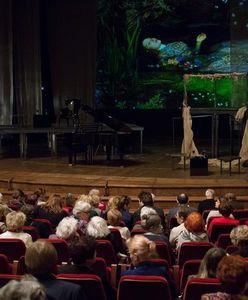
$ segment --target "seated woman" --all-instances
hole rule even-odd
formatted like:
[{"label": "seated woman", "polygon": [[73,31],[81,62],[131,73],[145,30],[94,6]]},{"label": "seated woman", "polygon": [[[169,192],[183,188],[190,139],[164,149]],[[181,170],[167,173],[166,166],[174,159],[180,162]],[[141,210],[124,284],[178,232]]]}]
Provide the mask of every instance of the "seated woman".
[{"label": "seated woman", "polygon": [[181,233],[178,237],[177,249],[185,242],[208,242],[209,240],[208,236],[205,230],[205,224],[203,219],[200,213],[196,212],[191,212],[188,216],[184,224],[185,226],[185,230],[181,232]]},{"label": "seated woman", "polygon": [[108,224],[108,228],[114,228],[118,229],[120,233],[124,243],[125,245],[125,241],[130,237],[130,232],[128,228],[124,226],[121,226],[122,216],[121,212],[119,210],[115,209],[110,209],[107,213],[107,221],[109,225]]},{"label": "seated woman", "polygon": [[158,266],[153,263],[151,259],[159,257],[156,251],[156,246],[154,242],[149,240],[142,235],[136,235],[127,240],[127,246],[129,251],[131,262],[134,268],[123,272],[121,275],[149,275],[162,276],[168,281],[171,292],[173,299],[178,295],[174,280],[171,278],[170,274],[166,268],[162,266]]},{"label": "seated woman", "polygon": [[[227,203],[228,201],[228,199],[226,197],[222,196],[218,198],[215,202],[215,209],[211,210],[208,215],[206,220],[206,224],[208,228],[209,222],[212,219],[210,218],[217,217],[221,217],[222,215],[219,210],[220,204],[223,203]],[[230,218],[231,218],[235,219],[234,218],[232,214],[231,213]]]},{"label": "seated woman", "polygon": [[77,201],[72,211],[74,216],[78,221],[78,229],[82,232],[80,233],[85,234],[87,225],[90,219],[91,206],[89,203],[82,201]]},{"label": "seated woman", "polygon": [[6,215],[6,221],[7,231],[3,232],[5,233],[0,234],[0,238],[15,238],[20,239],[25,243],[26,247],[29,247],[32,243],[32,239],[31,235],[22,231],[22,227],[24,226],[26,219],[26,218],[25,214],[21,212],[16,212],[14,211]]},{"label": "seated woman", "polygon": [[221,260],[218,265],[216,274],[217,278],[221,281],[225,292],[221,292],[213,293],[202,295],[201,300],[213,300],[217,299],[228,300],[248,299],[245,293],[247,288],[248,268],[248,262],[239,256],[234,256],[230,255],[228,256],[224,256]]},{"label": "seated woman", "polygon": [[144,229],[141,224],[143,220],[144,220],[149,216],[154,215],[158,215],[155,209],[154,209],[151,207],[145,206],[141,208],[140,213],[140,218],[141,220],[136,223],[133,227],[133,229]]},{"label": "seated woman", "polygon": [[215,247],[213,247],[207,251],[204,257],[201,262],[198,273],[197,273],[196,277],[203,278],[216,278],[216,273],[218,264],[223,257],[227,255],[225,250],[221,248]]},{"label": "seated woman", "polygon": [[237,251],[231,254],[235,255],[239,255],[243,257],[248,258],[248,226],[246,225],[241,225],[232,229],[231,233],[230,234],[230,238],[233,244],[234,245],[238,247],[238,251]]},{"label": "seated woman", "polygon": [[55,228],[58,224],[67,214],[63,209],[64,205],[64,200],[60,195],[56,194],[55,194],[50,197],[49,198],[47,202],[36,207],[35,211],[34,212],[34,218],[41,218],[48,219]]},{"label": "seated woman", "polygon": [[115,240],[114,236],[111,232],[107,225],[107,224],[106,220],[98,216],[92,217],[88,224],[86,230],[86,235],[90,236],[96,238],[94,239],[108,240],[111,242],[116,253],[120,253],[122,249],[121,250],[122,246],[117,243],[119,242]]},{"label": "seated woman", "polygon": [[122,195],[118,203],[118,207],[117,207],[120,212],[121,212],[123,220],[130,231],[132,228],[133,222],[132,213],[129,212],[130,204],[131,202],[131,198],[129,196],[123,195]]},{"label": "seated woman", "polygon": [[185,227],[184,222],[185,222],[187,217],[191,211],[188,207],[184,206],[180,206],[176,214],[177,224],[178,222],[179,226],[173,227],[170,232],[169,239],[169,241],[172,247],[175,248],[177,247],[178,239],[178,238],[181,233],[181,232],[185,230]]},{"label": "seated woman", "polygon": [[49,236],[50,239],[55,238],[63,239],[64,240],[69,244],[77,237],[79,236],[78,231],[77,233],[78,227],[78,222],[75,218],[71,217],[66,217],[62,219],[56,228],[56,233]]},{"label": "seated woman", "polygon": [[236,220],[230,217],[231,214],[233,210],[232,209],[231,205],[226,201],[221,201],[219,207],[219,211],[222,217],[214,218],[209,225],[208,230],[208,235],[210,236],[212,231],[213,225],[216,224],[228,224],[239,225],[239,220]]}]

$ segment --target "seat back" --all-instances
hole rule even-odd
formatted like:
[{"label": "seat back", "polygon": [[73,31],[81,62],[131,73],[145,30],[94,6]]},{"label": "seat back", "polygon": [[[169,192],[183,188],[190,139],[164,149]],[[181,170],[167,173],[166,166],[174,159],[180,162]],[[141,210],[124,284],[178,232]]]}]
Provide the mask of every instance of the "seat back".
[{"label": "seat back", "polygon": [[8,259],[6,255],[2,254],[0,254],[0,274],[11,274],[12,272],[12,268],[8,261]]},{"label": "seat back", "polygon": [[134,275],[125,275],[127,276],[122,276],[119,282],[117,296],[117,300],[135,300],[139,299],[146,300],[152,300],[150,299],[156,300],[165,299],[171,300],[171,295],[168,283],[165,278],[160,276]]},{"label": "seat back", "polygon": [[5,254],[7,257],[9,262],[11,263],[15,260],[19,260],[20,257],[24,255],[25,255],[26,249],[26,247],[23,241],[19,239],[11,238],[8,238],[4,239],[0,239],[0,252],[1,254]]},{"label": "seat back", "polygon": [[58,255],[58,260],[57,264],[62,264],[64,262],[69,262],[70,260],[70,255],[67,242],[65,240],[61,239],[53,238],[55,239],[40,239],[46,241],[50,243],[52,243],[56,250]]},{"label": "seat back", "polygon": [[208,293],[215,293],[219,291],[224,291],[223,287],[221,283],[218,279],[208,278],[191,278],[187,283],[184,290],[183,296],[183,300],[191,300],[193,299],[200,300],[202,295]]},{"label": "seat back", "polygon": [[131,235],[132,237],[137,234],[144,234],[146,231],[142,228],[135,228],[131,230]]},{"label": "seat back", "polygon": [[115,241],[118,246],[118,250],[119,248],[121,253],[125,253],[125,252],[122,239],[120,232],[117,228],[110,228],[110,230]]},{"label": "seat back", "polygon": [[105,261],[107,265],[107,266],[111,266],[111,264],[117,264],[117,257],[115,252],[113,246],[110,241],[106,240],[97,240],[97,245],[96,252],[98,257],[102,257]]},{"label": "seat back", "polygon": [[91,265],[91,269],[95,272],[93,273],[97,275],[104,281],[108,281],[109,279],[109,275],[106,262],[105,261],[102,257],[96,257],[95,262]]},{"label": "seat back", "polygon": [[18,280],[18,282],[21,278],[21,276],[20,275],[10,274],[0,274],[0,287],[2,287],[6,284],[11,280]]},{"label": "seat back", "polygon": [[181,246],[178,253],[178,260],[179,270],[181,270],[185,262],[189,260],[196,259],[202,259],[207,251],[214,246],[213,245],[213,244],[206,242],[186,242],[181,245]]},{"label": "seat back", "polygon": [[194,275],[198,273],[199,268],[201,261],[200,259],[197,259],[193,260],[189,260],[184,263],[183,267],[179,276],[180,276],[180,292],[182,293],[185,287],[187,281],[190,275]]},{"label": "seat back", "polygon": [[240,220],[238,219],[244,218],[248,218],[248,209],[235,209],[235,211],[234,209],[232,213],[234,217],[234,218]]},{"label": "seat back", "polygon": [[235,227],[236,227],[236,225],[226,223],[228,224],[214,224],[213,223],[211,232],[209,236],[210,241],[214,243],[216,242],[220,234],[224,234],[226,233],[230,234],[231,230]]},{"label": "seat back", "polygon": [[34,218],[31,224],[31,225],[36,227],[37,228],[39,232],[39,236],[43,238],[48,238],[48,236],[54,233],[54,229],[51,223],[48,219],[38,218]]},{"label": "seat back", "polygon": [[215,244],[217,247],[225,249],[229,246],[232,245],[231,239],[230,238],[230,234],[228,233],[224,233],[226,234],[221,234],[219,235],[217,240]]},{"label": "seat back", "polygon": [[159,241],[155,241],[156,246],[156,250],[160,258],[165,259],[168,263],[170,267],[172,264],[172,260],[171,253],[169,247],[165,242]]},{"label": "seat back", "polygon": [[31,235],[33,242],[35,242],[39,237],[39,233],[38,229],[34,226],[23,226],[23,231]]},{"label": "seat back", "polygon": [[59,279],[69,281],[80,285],[85,293],[88,299],[107,300],[103,285],[101,280],[99,276],[90,274],[60,274],[56,276]]},{"label": "seat back", "polygon": [[230,245],[226,248],[226,252],[231,255],[233,253],[239,250],[240,249],[236,246],[234,245]]}]

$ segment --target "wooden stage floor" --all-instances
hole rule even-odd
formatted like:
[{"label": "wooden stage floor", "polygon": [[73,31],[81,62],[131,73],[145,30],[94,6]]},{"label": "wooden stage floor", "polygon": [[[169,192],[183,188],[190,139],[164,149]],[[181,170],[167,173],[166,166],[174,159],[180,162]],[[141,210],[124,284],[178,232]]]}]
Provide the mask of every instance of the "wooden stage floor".
[{"label": "wooden stage floor", "polygon": [[91,188],[96,187],[104,191],[104,187],[108,182],[111,194],[125,194],[128,187],[129,194],[136,195],[142,189],[147,189],[152,191],[158,195],[176,195],[180,189],[194,195],[203,195],[203,190],[209,187],[213,187],[221,193],[228,191],[233,191],[240,195],[248,195],[248,168],[241,168],[241,173],[238,175],[237,167],[233,167],[233,172],[231,177],[226,169],[221,176],[219,167],[213,167],[209,166],[209,171],[207,176],[190,176],[189,165],[185,171],[182,166],[176,164],[176,168],[172,169],[170,154],[172,153],[171,141],[162,139],[150,141],[144,141],[144,149],[143,154],[135,153],[130,153],[125,156],[125,166],[121,168],[115,156],[112,164],[106,166],[105,156],[101,154],[96,155],[93,165],[87,165],[80,161],[77,165],[69,166],[67,156],[61,152],[57,158],[51,158],[47,149],[38,143],[31,145],[27,161],[20,160],[18,156],[18,148],[13,147],[5,149],[1,155],[0,162],[0,189],[11,189],[20,187],[27,190],[32,190],[40,186],[45,186],[48,191],[74,192],[79,193],[85,192]]}]

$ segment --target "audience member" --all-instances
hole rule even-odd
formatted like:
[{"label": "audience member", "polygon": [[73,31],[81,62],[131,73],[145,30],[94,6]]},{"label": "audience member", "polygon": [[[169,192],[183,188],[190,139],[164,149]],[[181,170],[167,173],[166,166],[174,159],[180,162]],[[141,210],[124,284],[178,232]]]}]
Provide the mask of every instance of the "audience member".
[{"label": "audience member", "polygon": [[144,229],[141,224],[142,220],[145,220],[148,216],[153,215],[158,215],[155,209],[151,207],[147,206],[143,206],[140,211],[140,216],[141,220],[136,222],[133,227],[133,229]]},{"label": "audience member", "polygon": [[107,224],[106,220],[98,216],[92,217],[88,224],[86,229],[86,233],[87,235],[95,238],[95,239],[108,240],[111,242],[116,253],[120,253],[121,251],[122,245],[120,245],[119,246],[118,241],[115,240],[114,236],[111,232],[107,225]]},{"label": "audience member", "polygon": [[177,201],[177,206],[170,208],[168,212],[168,216],[167,217],[169,221],[170,219],[170,218],[175,216],[180,206],[181,207],[187,207],[192,212],[197,210],[195,208],[190,206],[189,203],[189,198],[187,194],[183,193],[177,196],[177,198],[176,203]]},{"label": "audience member", "polygon": [[145,230],[144,236],[153,241],[162,241],[169,245],[169,242],[167,236],[165,236],[162,225],[161,224],[161,220],[157,213],[156,214],[148,215],[144,215],[141,222],[141,225]]},{"label": "audience member", "polygon": [[19,281],[15,280],[11,280],[0,289],[0,300],[45,300],[47,299],[45,289],[38,281],[36,278],[31,275],[26,275]]},{"label": "audience member", "polygon": [[26,247],[29,247],[32,243],[32,238],[30,234],[23,232],[22,228],[25,224],[26,218],[25,214],[19,211],[19,212],[14,211],[6,215],[6,223],[7,229],[4,233],[0,234],[0,238],[15,238],[20,239],[25,243]]},{"label": "audience member", "polygon": [[76,201],[76,197],[71,193],[67,193],[65,196],[64,200],[65,202],[65,207],[64,205],[63,210],[65,210],[68,215],[71,215],[73,207],[75,206]]},{"label": "audience member", "polygon": [[54,227],[58,225],[58,223],[68,214],[63,210],[64,204],[64,200],[60,195],[56,194],[50,196],[48,200],[45,204],[38,205],[35,210],[34,213],[34,217],[37,218],[41,218],[48,219]]},{"label": "audience member", "polygon": [[52,235],[49,236],[49,238],[57,238],[65,240],[69,245],[73,239],[78,236],[78,231],[77,233],[78,227],[78,222],[75,218],[71,217],[66,217],[62,219],[56,228],[56,233]]},{"label": "audience member", "polygon": [[215,247],[213,247],[207,251],[204,257],[201,262],[198,273],[197,273],[196,277],[203,278],[216,278],[216,273],[218,264],[223,257],[227,255],[225,250],[221,248]]},{"label": "audience member", "polygon": [[127,240],[127,246],[129,251],[131,262],[134,268],[126,271],[122,273],[122,276],[127,275],[153,275],[160,276],[164,277],[168,281],[171,292],[174,300],[174,298],[179,295],[176,289],[175,283],[166,267],[158,266],[153,263],[151,259],[157,257],[156,246],[154,242],[148,239],[142,235],[136,235]]},{"label": "audience member", "polygon": [[237,209],[244,209],[244,207],[245,207],[243,202],[242,201],[238,201],[235,194],[233,193],[226,193],[225,196],[231,205],[234,210]]},{"label": "audience member", "polygon": [[216,224],[226,224],[239,225],[239,220],[236,220],[230,217],[230,216],[232,212],[232,208],[230,204],[225,201],[221,201],[219,207],[219,211],[222,217],[214,218],[209,225],[208,230],[208,235],[210,236],[212,231],[213,225]]},{"label": "audience member", "polygon": [[26,220],[25,225],[28,226],[32,223],[32,221],[34,218],[34,213],[36,205],[37,205],[38,197],[36,194],[30,194],[32,195],[27,195],[27,196],[24,200],[22,207],[20,209],[26,216]]},{"label": "audience member", "polygon": [[85,202],[89,204],[90,204],[91,207],[89,213],[89,217],[91,218],[95,216],[98,216],[98,212],[96,211],[92,205],[92,204],[94,201],[92,198],[92,196],[84,194],[83,194],[79,196],[77,202],[75,203],[80,202]]},{"label": "audience member", "polygon": [[140,215],[141,209],[145,206],[153,208],[157,213],[161,219],[161,223],[164,229],[165,229],[165,218],[164,214],[163,209],[160,208],[155,206],[154,204],[154,200],[152,194],[149,192],[141,191],[138,196],[139,200],[139,209],[134,212],[133,217],[133,225],[138,221],[142,220],[141,219]]},{"label": "audience member", "polygon": [[185,242],[208,242],[209,240],[208,236],[205,230],[205,224],[203,219],[200,213],[196,212],[191,212],[186,219],[185,224],[184,222],[185,228],[185,230],[181,232],[179,236],[178,237],[177,249]]},{"label": "audience member", "polygon": [[94,196],[95,195],[99,197],[100,201],[98,207],[101,211],[101,213],[106,210],[106,204],[101,200],[100,191],[97,189],[92,189],[89,191],[89,194],[90,196]]},{"label": "audience member", "polygon": [[234,245],[238,247],[238,251],[234,252],[233,255],[239,255],[243,257],[248,258],[248,226],[246,225],[240,225],[234,228],[233,228],[230,234],[230,238],[233,244]]},{"label": "audience member", "polygon": [[218,279],[222,282],[225,292],[221,292],[206,294],[201,297],[202,300],[213,300],[218,299],[229,300],[248,299],[244,296],[247,288],[248,268],[248,262],[238,256],[234,256],[230,255],[228,256],[224,256],[219,263],[217,269],[216,275]]},{"label": "audience member", "polygon": [[6,231],[7,229],[5,222],[6,224],[6,215],[12,211],[7,205],[1,204],[0,205],[0,233],[2,233]]},{"label": "audience member", "polygon": [[133,221],[133,214],[129,212],[129,210],[131,202],[131,198],[129,196],[123,195],[120,198],[120,199],[117,206],[118,210],[121,212],[123,220],[125,224],[128,228],[130,230],[132,229]]},{"label": "audience member", "polygon": [[85,234],[86,228],[88,223],[90,219],[90,216],[91,206],[89,203],[82,201],[77,201],[73,209],[73,213],[74,217],[78,220],[78,227],[82,234]]},{"label": "audience member", "polygon": [[205,193],[205,195],[206,199],[201,201],[198,206],[198,211],[201,215],[202,214],[204,210],[211,210],[215,208],[215,191],[212,189],[207,189]]},{"label": "audience member", "polygon": [[17,211],[18,210],[22,207],[23,204],[25,199],[25,195],[23,191],[20,189],[15,190],[12,194],[12,198],[9,202],[8,206],[13,210]]},{"label": "audience member", "polygon": [[190,212],[190,210],[188,207],[182,206],[180,206],[176,214],[177,221],[179,225],[171,229],[169,237],[169,241],[171,245],[173,248],[177,248],[178,238],[181,233],[181,232],[185,230],[185,226],[184,223],[186,219]]},{"label": "audience member", "polygon": [[110,209],[107,213],[107,221],[109,225],[108,224],[108,228],[114,228],[118,229],[124,242],[130,237],[130,232],[128,228],[124,226],[121,226],[122,216],[121,212],[119,210],[115,209]]},{"label": "audience member", "polygon": [[[211,219],[212,221],[212,218],[217,217],[221,217],[222,215],[219,210],[220,204],[223,203],[228,203],[228,201],[226,197],[222,196],[221,196],[217,198],[215,202],[215,208],[209,212],[208,216],[207,217],[206,222],[207,228]],[[234,218],[232,214],[230,214],[230,218],[231,218],[235,219]]]},{"label": "audience member", "polygon": [[57,260],[58,260],[57,253],[53,245],[45,241],[39,240],[31,245],[27,250],[25,256],[25,263],[27,267],[28,272],[37,278],[41,284],[46,288],[46,294],[48,299],[59,300],[61,299],[66,300],[85,300],[87,299],[84,292],[80,286],[76,284],[57,279],[53,273],[54,269],[56,268]]}]

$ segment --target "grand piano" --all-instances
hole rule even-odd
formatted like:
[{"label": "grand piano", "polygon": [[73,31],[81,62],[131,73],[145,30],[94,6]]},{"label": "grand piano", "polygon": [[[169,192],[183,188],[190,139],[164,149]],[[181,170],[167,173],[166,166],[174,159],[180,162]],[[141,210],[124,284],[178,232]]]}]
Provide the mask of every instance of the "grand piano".
[{"label": "grand piano", "polygon": [[85,152],[85,161],[90,164],[93,163],[93,159],[94,149],[96,149],[100,146],[104,146],[106,150],[106,162],[110,163],[112,159],[111,155],[114,149],[116,149],[119,156],[121,166],[124,162],[124,157],[125,149],[128,143],[128,137],[133,131],[131,127],[110,115],[107,114],[101,111],[101,112],[96,111],[87,105],[81,105],[81,109],[86,113],[94,117],[95,122],[89,123],[77,124],[73,133],[69,135],[68,143],[69,155],[69,164],[72,164],[74,158],[74,164],[76,161],[76,154],[79,152]]}]

